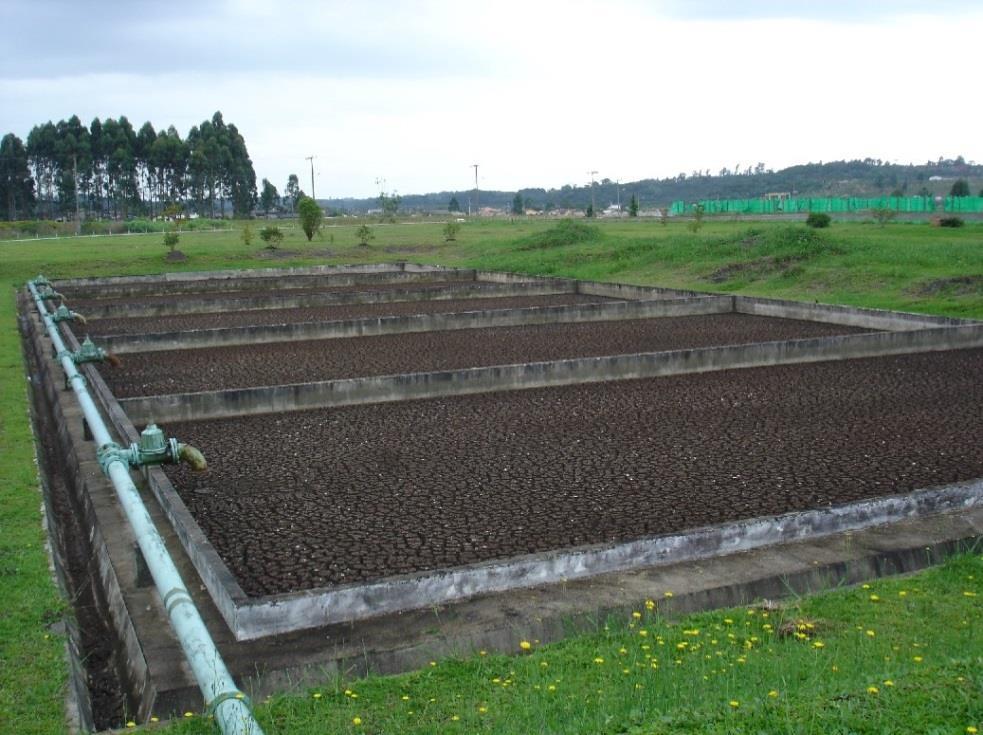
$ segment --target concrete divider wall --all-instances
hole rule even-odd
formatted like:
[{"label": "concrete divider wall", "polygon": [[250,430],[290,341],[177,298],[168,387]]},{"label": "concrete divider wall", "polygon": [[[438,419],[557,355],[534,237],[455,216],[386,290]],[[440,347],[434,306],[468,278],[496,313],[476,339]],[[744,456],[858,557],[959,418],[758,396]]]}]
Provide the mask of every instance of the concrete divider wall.
[{"label": "concrete divider wall", "polygon": [[319,382],[121,399],[119,404],[136,424],[153,418],[158,421],[184,421],[368,403],[375,403],[468,394],[663,376],[690,373],[978,347],[983,347],[983,324],[897,332],[880,332],[648,353],[609,356],[409,374],[343,379]]},{"label": "concrete divider wall", "polygon": [[247,640],[314,627],[438,605],[478,595],[560,582],[601,574],[707,558],[860,529],[917,516],[978,507],[983,501],[983,480],[883,498],[832,508],[740,521],[618,544],[571,549],[472,566],[441,570],[374,582],[247,600],[238,606],[233,632],[238,640]]},{"label": "concrete divider wall", "polygon": [[203,281],[228,279],[259,280],[270,277],[342,275],[407,272],[452,272],[459,269],[440,266],[421,265],[399,262],[395,263],[285,267],[176,272],[148,275],[112,276],[59,279],[52,282],[56,288],[79,288],[92,289],[96,297],[103,287],[112,288],[127,286],[154,288],[176,286]]},{"label": "concrete divider wall", "polygon": [[640,286],[625,284],[590,281],[576,281],[577,293],[621,299],[683,298],[716,296],[716,294],[651,286]]},{"label": "concrete divider wall", "polygon": [[229,311],[313,307],[340,304],[441,300],[468,298],[550,295],[573,292],[537,282],[508,284],[477,283],[452,286],[436,284],[428,288],[423,282],[403,290],[329,292],[295,295],[284,292],[279,295],[234,295],[212,298],[186,298],[174,301],[86,306],[85,315],[89,319],[163,316],[192,313],[221,313]]},{"label": "concrete divider wall", "polygon": [[963,326],[983,323],[973,320],[867,308],[741,296],[733,296],[735,312],[746,314],[832,323],[844,325],[896,331],[949,326]]},{"label": "concrete divider wall", "polygon": [[474,270],[455,269],[451,270],[409,272],[398,270],[346,273],[304,274],[282,274],[268,275],[261,278],[251,276],[239,278],[231,277],[136,284],[124,284],[66,289],[66,298],[119,298],[160,295],[238,292],[270,292],[300,289],[341,287],[362,284],[433,284],[458,280],[474,280]]},{"label": "concrete divider wall", "polygon": [[251,326],[129,335],[104,336],[99,339],[100,346],[117,354],[289,341],[358,337],[405,333],[512,326],[640,319],[661,317],[731,313],[732,297],[697,297],[662,300],[636,301],[612,301],[589,304],[476,311],[438,314],[427,314],[288,324]]}]

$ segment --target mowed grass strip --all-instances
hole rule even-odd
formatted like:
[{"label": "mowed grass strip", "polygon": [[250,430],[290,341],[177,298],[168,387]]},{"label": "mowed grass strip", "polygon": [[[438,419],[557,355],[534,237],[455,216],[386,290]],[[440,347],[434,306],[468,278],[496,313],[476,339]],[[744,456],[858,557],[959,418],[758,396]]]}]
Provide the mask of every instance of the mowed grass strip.
[{"label": "mowed grass strip", "polygon": [[[974,553],[956,557],[928,571],[774,604],[716,611],[675,619],[665,613],[671,609],[671,590],[653,590],[653,598],[622,619],[610,619],[595,632],[545,646],[516,634],[513,656],[477,652],[466,659],[435,661],[422,670],[407,675],[327,682],[322,686],[266,699],[255,708],[266,733],[395,733],[606,734],[657,735],[673,733],[966,733],[983,726],[983,630],[979,604],[983,596],[983,557]],[[213,723],[198,713],[189,713],[168,730],[175,735],[212,733]]]},{"label": "mowed grass strip", "polygon": [[518,218],[513,221],[468,222],[450,244],[442,239],[442,223],[419,220],[410,224],[370,225],[377,236],[369,247],[359,246],[355,233],[358,223],[333,223],[309,244],[298,228],[285,224],[286,238],[277,252],[242,243],[239,231],[182,233],[178,247],[190,258],[182,264],[167,263],[160,235],[124,235],[0,243],[0,281],[6,291],[0,299],[0,575],[5,583],[5,599],[0,608],[0,732],[63,733],[64,664],[62,639],[48,628],[65,610],[48,572],[23,368],[16,328],[13,289],[39,273],[55,278],[327,264],[409,261],[810,300],[983,318],[983,225],[973,223],[954,231],[918,224],[876,225],[839,222],[820,234],[789,223],[710,221],[696,234],[679,221],[664,226],[649,220],[599,221],[571,232],[555,221]]}]

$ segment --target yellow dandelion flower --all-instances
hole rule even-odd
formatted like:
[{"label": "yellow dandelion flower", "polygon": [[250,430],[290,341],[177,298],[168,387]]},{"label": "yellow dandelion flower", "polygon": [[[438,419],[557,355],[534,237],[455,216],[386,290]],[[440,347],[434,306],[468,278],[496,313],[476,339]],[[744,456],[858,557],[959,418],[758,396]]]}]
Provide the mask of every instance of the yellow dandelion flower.
[{"label": "yellow dandelion flower", "polygon": [[888,687],[892,687],[895,685],[894,684],[893,680],[888,679],[890,680],[886,680],[883,682],[884,686]]},{"label": "yellow dandelion flower", "polygon": [[318,692],[316,692],[312,694],[312,697],[315,699],[319,699],[323,697],[322,693]]},{"label": "yellow dandelion flower", "polygon": [[556,690],[556,686],[552,684],[551,684],[547,686],[547,691],[551,692],[555,692]]},{"label": "yellow dandelion flower", "polygon": [[633,619],[637,620],[641,619],[642,615],[641,612],[637,611],[632,611],[631,615]]},{"label": "yellow dandelion flower", "polygon": [[865,583],[865,584],[862,585],[862,589],[870,589],[870,585]]},{"label": "yellow dandelion flower", "polygon": [[866,690],[868,694],[875,695],[879,693],[878,687],[874,686],[868,686]]},{"label": "yellow dandelion flower", "polygon": [[362,724],[362,720],[359,716],[355,716],[352,720],[352,724],[356,726],[360,726]]},{"label": "yellow dandelion flower", "polygon": [[978,729],[974,726],[971,725],[966,727],[965,732],[970,734],[974,734],[978,733]]},{"label": "yellow dandelion flower", "polygon": [[645,605],[646,609],[650,611],[654,610],[656,604],[653,600],[649,599],[645,601]]},{"label": "yellow dandelion flower", "polygon": [[522,640],[519,644],[520,649],[524,651],[528,651],[532,648],[532,644],[526,640]]},{"label": "yellow dandelion flower", "polygon": [[908,593],[907,590],[900,590],[898,593],[899,597],[906,597]]},{"label": "yellow dandelion flower", "polygon": [[967,597],[975,597],[977,596],[976,592],[972,591],[965,591],[964,590],[963,595]]},{"label": "yellow dandelion flower", "polygon": [[923,657],[921,656],[914,656],[913,659],[913,661],[917,663],[921,663],[923,661]]},{"label": "yellow dandelion flower", "polygon": [[184,712],[184,717],[187,718],[191,718],[195,715],[191,712],[189,711],[185,711],[187,712]]},{"label": "yellow dandelion flower", "polygon": [[730,707],[735,708],[741,707],[740,706],[740,702],[736,700],[730,700],[728,703]]},{"label": "yellow dandelion flower", "polygon": [[780,695],[779,694],[777,690],[770,690],[768,693],[768,697],[772,698],[776,698]]},{"label": "yellow dandelion flower", "polygon": [[155,716],[153,716],[149,719],[152,723],[156,723],[159,722],[159,717]]},{"label": "yellow dandelion flower", "polygon": [[409,701],[410,699],[410,697],[409,696],[404,694],[401,698],[402,701]]},{"label": "yellow dandelion flower", "polygon": [[546,661],[541,661],[540,664],[541,667],[544,668],[548,667],[549,665],[550,664]]},{"label": "yellow dandelion flower", "polygon": [[667,591],[664,593],[664,597],[667,598],[671,598],[673,597],[673,593],[671,591]]},{"label": "yellow dandelion flower", "polygon": [[873,602],[877,602],[880,600],[879,596],[875,594],[871,594],[868,599]]},{"label": "yellow dandelion flower", "polygon": [[866,629],[865,634],[869,637],[875,637],[876,634],[874,630],[870,629]]},{"label": "yellow dandelion flower", "polygon": [[627,655],[628,651],[625,647],[621,647],[617,652],[621,655]]},{"label": "yellow dandelion flower", "polygon": [[437,662],[435,661],[430,661],[429,664],[430,667],[435,667],[437,666]]},{"label": "yellow dandelion flower", "polygon": [[487,656],[487,651],[485,650],[481,650],[478,652],[480,657],[481,655],[482,657]]},{"label": "yellow dandelion flower", "polygon": [[135,722],[131,720],[126,722],[126,727],[129,728],[133,728],[137,727]]},{"label": "yellow dandelion flower", "polygon": [[344,691],[344,695],[350,697],[352,694],[352,690],[348,689],[347,689],[345,690]]},{"label": "yellow dandelion flower", "polygon": [[644,629],[640,629],[642,630],[639,630],[639,636],[642,637],[647,637],[648,635],[648,631]]},{"label": "yellow dandelion flower", "polygon": [[814,641],[813,643],[813,647],[817,649],[820,649],[825,647],[825,645],[823,641]]},{"label": "yellow dandelion flower", "polygon": [[459,721],[460,719],[459,715],[454,714],[451,718],[450,717],[451,721]]},{"label": "yellow dandelion flower", "polygon": [[838,672],[839,670],[838,666],[834,665],[830,669],[834,672]]},{"label": "yellow dandelion flower", "polygon": [[605,660],[601,657],[595,657],[592,661],[596,664],[603,664]]},{"label": "yellow dandelion flower", "polygon": [[482,714],[484,714],[488,712],[488,708],[485,706],[482,706],[478,707],[478,712]]}]

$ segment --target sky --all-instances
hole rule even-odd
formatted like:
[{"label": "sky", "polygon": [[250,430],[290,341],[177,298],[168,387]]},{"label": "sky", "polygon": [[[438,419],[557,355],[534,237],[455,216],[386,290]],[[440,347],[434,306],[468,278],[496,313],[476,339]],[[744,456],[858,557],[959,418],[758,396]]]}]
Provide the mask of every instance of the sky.
[{"label": "sky", "polygon": [[25,139],[33,125],[78,115],[83,121],[125,115],[137,127],[148,120],[157,128],[174,125],[182,136],[217,110],[243,134],[259,180],[267,177],[281,190],[292,172],[309,191],[313,156],[316,197],[374,196],[382,189],[407,194],[473,188],[476,162],[481,189],[585,185],[591,177],[628,181],[761,163],[776,169],[799,163],[868,157],[904,163],[957,157],[983,162],[983,101],[978,39],[983,38],[983,1],[799,2],[795,0],[611,0],[599,2],[539,0],[287,1],[4,0],[0,42],[0,136],[10,131]]}]

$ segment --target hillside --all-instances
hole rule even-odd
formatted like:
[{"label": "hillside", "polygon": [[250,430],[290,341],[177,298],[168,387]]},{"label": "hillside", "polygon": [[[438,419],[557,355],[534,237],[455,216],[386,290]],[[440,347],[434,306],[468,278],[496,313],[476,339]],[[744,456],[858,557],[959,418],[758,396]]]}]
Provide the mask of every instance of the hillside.
[{"label": "hillside", "polygon": [[[616,183],[607,178],[595,183],[594,194],[599,209],[619,200],[625,206],[635,193],[643,209],[667,206],[674,201],[759,197],[771,192],[789,192],[801,196],[882,196],[897,191],[906,196],[919,194],[940,195],[948,194],[953,182],[960,178],[968,179],[973,195],[983,189],[983,165],[967,163],[961,156],[955,159],[941,159],[923,164],[894,164],[872,159],[811,163],[799,165],[776,171],[766,169],[763,164],[737,172],[725,168],[715,173],[708,171],[679,174],[675,177]],[[584,209],[591,201],[590,186],[565,186],[558,189],[529,188],[518,190],[527,207],[538,209]],[[401,207],[403,211],[446,211],[451,198],[456,198],[465,213],[474,197],[474,189],[402,196]],[[342,199],[318,200],[325,206],[345,212],[362,212],[379,206],[377,199]],[[479,195],[480,206],[501,209],[510,208],[516,191],[481,191]]]}]

